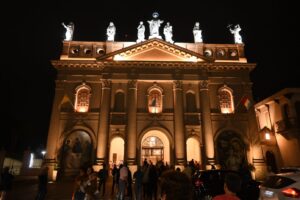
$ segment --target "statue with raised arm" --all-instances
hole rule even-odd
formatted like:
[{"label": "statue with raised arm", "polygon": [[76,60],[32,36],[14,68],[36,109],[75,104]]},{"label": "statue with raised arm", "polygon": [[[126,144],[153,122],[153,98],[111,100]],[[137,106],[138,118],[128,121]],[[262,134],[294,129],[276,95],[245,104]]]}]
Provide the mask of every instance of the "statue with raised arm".
[{"label": "statue with raised arm", "polygon": [[202,30],[200,30],[200,23],[198,22],[196,22],[193,29],[194,41],[196,43],[201,43],[203,42],[202,35]]},{"label": "statue with raised arm", "polygon": [[162,38],[159,34],[159,28],[160,26],[163,22],[163,20],[158,19],[159,14],[156,12],[155,12],[152,14],[153,18],[152,20],[148,21],[149,25],[150,33],[149,39],[153,38],[157,38],[162,39]]},{"label": "statue with raised arm", "polygon": [[173,35],[172,31],[173,33],[172,27],[168,21],[164,28],[165,41],[172,43],[174,43],[174,41],[172,39]]},{"label": "statue with raised arm", "polygon": [[145,41],[145,27],[143,23],[143,22],[142,20],[137,28],[138,31],[137,36],[138,38],[136,42],[138,43],[141,42]]},{"label": "statue with raised arm", "polygon": [[72,41],[73,37],[74,29],[74,24],[75,23],[71,22],[67,25],[64,24],[64,22],[62,22],[63,27],[66,29],[65,38],[64,40],[67,41]]},{"label": "statue with raised arm", "polygon": [[110,22],[109,26],[108,26],[106,34],[107,34],[107,41],[114,41],[114,39],[116,32],[116,28],[113,22]]},{"label": "statue with raised arm", "polygon": [[228,26],[230,31],[234,36],[235,45],[236,44],[243,44],[242,39],[242,38],[239,32],[242,30],[239,24],[237,24],[237,26],[236,24],[232,30],[231,26],[233,25],[230,25]]}]

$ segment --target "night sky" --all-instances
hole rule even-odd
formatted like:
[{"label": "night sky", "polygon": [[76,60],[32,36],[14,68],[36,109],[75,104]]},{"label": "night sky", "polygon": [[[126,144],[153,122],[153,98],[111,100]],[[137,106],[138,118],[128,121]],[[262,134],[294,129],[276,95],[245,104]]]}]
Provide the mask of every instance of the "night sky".
[{"label": "night sky", "polygon": [[[5,62],[0,65],[4,72],[1,76],[3,83],[4,91],[2,97],[4,109],[4,118],[0,145],[11,152],[21,152],[29,146],[34,150],[38,148],[45,148],[52,105],[54,95],[56,71],[50,64],[50,60],[58,59],[60,54],[65,31],[61,23],[75,22],[75,31],[73,40],[84,41],[106,41],[106,28],[111,20],[117,28],[116,41],[136,41],[136,29],[140,21],[144,21],[146,28],[146,38],[149,33],[147,20],[151,20],[153,11],[159,12],[159,18],[165,22],[170,22],[173,27],[173,41],[178,42],[193,42],[192,29],[196,21],[200,21],[204,43],[233,43],[233,37],[227,28],[228,24],[240,24],[242,30],[240,34],[242,35],[248,62],[257,63],[256,69],[250,74],[253,85],[253,94],[256,101],[261,100],[286,87],[300,87],[300,66],[296,62],[296,55],[295,46],[298,39],[295,27],[299,25],[292,5],[287,5],[268,0],[259,2],[251,1],[244,2],[235,0],[216,1],[181,1],[185,3],[172,3],[168,4],[164,1],[152,0],[154,1],[140,1],[140,3],[125,3],[120,4],[116,2],[106,3],[102,1],[82,1],[81,5],[73,2],[70,4],[53,1],[48,4],[46,0],[41,4],[22,3],[17,6],[10,4],[11,14],[4,17],[5,32],[8,36],[3,38],[5,45],[2,49],[6,52]],[[8,99],[3,97],[7,95]]]}]

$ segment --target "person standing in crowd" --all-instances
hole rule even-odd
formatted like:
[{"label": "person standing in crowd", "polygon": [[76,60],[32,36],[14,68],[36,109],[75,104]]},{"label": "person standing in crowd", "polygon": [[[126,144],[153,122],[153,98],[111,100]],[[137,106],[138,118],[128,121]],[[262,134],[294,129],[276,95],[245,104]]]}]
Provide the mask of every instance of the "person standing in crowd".
[{"label": "person standing in crowd", "polygon": [[106,163],[103,163],[103,168],[99,170],[98,174],[99,180],[99,192],[101,192],[101,187],[102,189],[102,196],[104,196],[105,192],[106,183],[108,176],[108,170],[106,166]]},{"label": "person standing in crowd", "polygon": [[241,188],[241,179],[239,175],[234,173],[227,173],[225,176],[224,184],[224,188],[225,194],[219,195],[213,198],[213,200],[240,200],[240,198],[236,195],[239,191]]},{"label": "person standing in crowd", "polygon": [[116,186],[117,184],[118,186],[118,175],[119,171],[115,163],[113,167],[111,174],[112,173],[113,180],[111,181],[113,181],[112,184],[112,189],[111,193],[112,195],[114,194],[114,190]]},{"label": "person standing in crowd", "polygon": [[161,194],[161,200],[192,200],[192,184],[190,180],[187,176],[187,175],[181,172],[176,171],[172,170],[168,170],[163,173],[160,180],[161,180],[160,188]]},{"label": "person standing in crowd", "polygon": [[94,200],[96,199],[95,195],[97,194],[97,174],[95,172],[91,173],[88,177],[88,179],[85,183],[85,189],[84,187],[86,194],[85,199],[83,200]]},{"label": "person standing in crowd", "polygon": [[135,192],[136,200],[142,200],[142,187],[143,173],[141,169],[141,166],[138,166],[138,168],[136,172],[135,171],[133,177],[135,181],[134,189],[135,187]]},{"label": "person standing in crowd", "polygon": [[85,191],[84,187],[85,183],[88,179],[85,168],[81,167],[83,168],[80,168],[79,174],[75,179],[75,186],[73,194],[72,200],[84,200],[85,196]]},{"label": "person standing in crowd", "polygon": [[125,194],[126,186],[128,178],[128,171],[126,163],[123,164],[125,165],[120,165],[120,171],[119,186],[118,197],[120,200],[124,200],[125,198]]},{"label": "person standing in crowd", "polygon": [[128,172],[127,183],[127,196],[130,198],[128,199],[132,199],[132,174],[129,168],[128,167],[127,165],[126,167]]},{"label": "person standing in crowd", "polygon": [[148,198],[151,199],[152,199],[153,196],[155,200],[157,199],[157,185],[158,177],[156,167],[152,164],[154,163],[150,162],[148,180]]},{"label": "person standing in crowd", "polygon": [[37,195],[35,199],[38,200],[44,200],[46,196],[47,191],[48,177],[48,167],[44,165],[45,166],[42,166],[40,173],[38,177],[38,191]]}]

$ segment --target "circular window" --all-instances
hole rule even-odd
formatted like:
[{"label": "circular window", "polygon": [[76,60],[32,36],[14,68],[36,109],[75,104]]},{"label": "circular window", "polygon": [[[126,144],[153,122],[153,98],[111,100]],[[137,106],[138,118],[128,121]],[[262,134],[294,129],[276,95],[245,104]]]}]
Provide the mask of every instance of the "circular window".
[{"label": "circular window", "polygon": [[98,53],[96,54],[102,55],[106,52],[101,48],[98,48],[96,52]]},{"label": "circular window", "polygon": [[210,49],[206,49],[204,53],[205,56],[207,57],[211,57],[212,55],[212,51]]},{"label": "circular window", "polygon": [[235,50],[231,50],[230,55],[232,57],[236,57],[237,55],[237,51]]},{"label": "circular window", "polygon": [[85,54],[91,54],[91,52],[92,52],[90,48],[85,48],[84,51]]},{"label": "circular window", "polygon": [[74,54],[78,54],[79,53],[79,49],[77,48],[71,48],[71,53]]},{"label": "circular window", "polygon": [[219,49],[217,52],[217,56],[221,57],[225,56],[225,51],[223,49]]}]

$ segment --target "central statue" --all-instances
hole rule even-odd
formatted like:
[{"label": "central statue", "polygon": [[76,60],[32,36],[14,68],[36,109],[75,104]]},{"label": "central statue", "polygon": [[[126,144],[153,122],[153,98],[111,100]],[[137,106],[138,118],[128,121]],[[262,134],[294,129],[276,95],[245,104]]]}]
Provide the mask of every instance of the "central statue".
[{"label": "central statue", "polygon": [[149,25],[150,34],[149,39],[153,38],[157,38],[162,39],[162,38],[159,34],[159,28],[160,26],[163,22],[163,20],[158,19],[159,14],[156,12],[155,12],[152,14],[153,18],[152,20],[148,21]]}]

